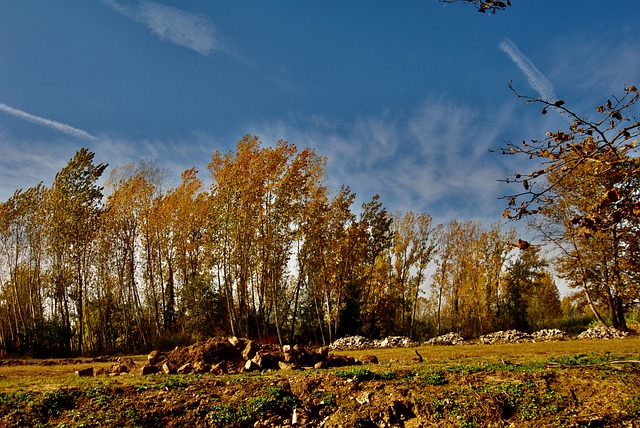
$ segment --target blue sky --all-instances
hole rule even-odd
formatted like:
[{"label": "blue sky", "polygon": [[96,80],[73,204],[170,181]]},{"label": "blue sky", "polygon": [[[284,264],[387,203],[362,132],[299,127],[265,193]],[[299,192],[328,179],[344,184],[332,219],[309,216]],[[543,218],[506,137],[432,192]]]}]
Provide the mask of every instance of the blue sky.
[{"label": "blue sky", "polygon": [[377,193],[388,210],[428,212],[438,221],[465,220],[498,221],[506,205],[497,198],[510,190],[496,180],[520,167],[514,159],[487,152],[505,141],[540,137],[547,131],[566,126],[565,118],[550,114],[545,116],[516,100],[506,85],[511,80],[522,93],[566,100],[568,105],[587,112],[628,84],[640,84],[640,2],[636,0],[513,0],[511,9],[488,17],[463,4],[446,6],[436,0],[378,1],[230,1],[37,0],[0,0],[0,200],[6,200],[16,189],[32,187],[42,180],[47,186],[78,149],[87,147],[96,153],[96,162],[108,162],[112,167],[150,159],[169,169],[177,181],[182,170],[195,166],[207,182],[206,167],[214,151],[229,152],[246,133],[258,135],[266,146],[282,138],[301,147],[311,146],[328,159],[329,184],[336,189],[343,184],[350,186],[364,203]]}]

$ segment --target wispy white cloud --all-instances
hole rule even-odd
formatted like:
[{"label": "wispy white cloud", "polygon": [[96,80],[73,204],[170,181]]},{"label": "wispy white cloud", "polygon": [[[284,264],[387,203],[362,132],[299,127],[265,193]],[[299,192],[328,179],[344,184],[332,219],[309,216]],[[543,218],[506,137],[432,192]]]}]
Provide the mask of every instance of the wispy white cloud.
[{"label": "wispy white cloud", "polygon": [[126,5],[113,0],[101,0],[107,5],[124,16],[135,21],[149,29],[151,33],[162,39],[177,45],[194,51],[205,56],[212,54],[216,50],[226,50],[217,36],[214,24],[204,16],[189,13],[177,8],[160,4],[150,1],[144,1],[135,7]]},{"label": "wispy white cloud", "polygon": [[498,107],[487,113],[467,105],[462,105],[442,97],[428,97],[420,107],[411,112],[401,114],[385,111],[378,115],[360,117],[351,122],[337,122],[321,117],[290,117],[285,120],[249,125],[247,129],[269,145],[282,138],[303,147],[312,147],[328,159],[329,184],[334,188],[344,184],[350,186],[358,194],[360,202],[364,202],[377,192],[385,205],[390,210],[427,212],[443,223],[452,219],[476,219],[490,223],[499,219],[504,208],[498,198],[507,192],[498,180],[504,176],[506,159],[490,152],[513,119],[510,107]]},{"label": "wispy white cloud", "polygon": [[640,40],[635,33],[615,32],[616,43],[611,43],[609,37],[597,38],[590,37],[581,33],[565,37],[552,43],[549,49],[551,53],[550,62],[554,67],[548,74],[558,86],[575,90],[578,96],[573,99],[584,98],[587,103],[587,108],[591,108],[613,94],[621,93],[625,84],[637,85],[640,81]]},{"label": "wispy white cloud", "polygon": [[18,109],[14,108],[3,103],[0,103],[0,110],[13,116],[30,122],[62,132],[72,136],[88,140],[95,140],[96,137],[83,130],[71,126],[67,124],[33,115]]},{"label": "wispy white cloud", "polygon": [[555,99],[554,88],[549,79],[541,72],[540,72],[532,61],[520,51],[516,44],[509,39],[506,39],[499,44],[499,47],[520,70],[526,77],[530,86],[544,99],[551,100]]}]

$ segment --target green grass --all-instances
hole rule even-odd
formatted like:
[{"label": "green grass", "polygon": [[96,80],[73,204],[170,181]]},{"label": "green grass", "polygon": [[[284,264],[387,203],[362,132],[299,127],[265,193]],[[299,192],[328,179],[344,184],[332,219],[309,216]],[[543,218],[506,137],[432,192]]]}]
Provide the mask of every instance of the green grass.
[{"label": "green grass", "polygon": [[347,370],[343,370],[335,371],[334,375],[340,378],[351,379],[358,382],[370,380],[378,380],[382,381],[395,379],[399,376],[394,372],[392,371],[376,372],[372,371],[366,368],[357,367]]},{"label": "green grass", "polygon": [[252,426],[257,420],[266,418],[271,415],[284,413],[291,414],[296,407],[300,405],[300,401],[289,391],[282,386],[275,385],[264,388],[260,391],[260,395],[238,404],[223,403],[212,406],[206,416],[206,420],[215,426],[228,426],[247,427]]}]

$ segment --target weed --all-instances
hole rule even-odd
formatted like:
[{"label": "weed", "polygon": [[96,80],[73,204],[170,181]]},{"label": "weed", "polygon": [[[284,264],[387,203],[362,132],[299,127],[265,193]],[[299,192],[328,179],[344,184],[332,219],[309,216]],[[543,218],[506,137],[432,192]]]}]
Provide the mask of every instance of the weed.
[{"label": "weed", "polygon": [[545,388],[541,392],[536,383],[530,380],[522,382],[505,382],[497,384],[490,384],[484,385],[476,390],[498,405],[502,414],[501,417],[509,420],[512,416],[516,416],[521,420],[529,421],[534,420],[543,414],[554,414],[563,408],[563,397],[550,388]]},{"label": "weed", "polygon": [[457,365],[446,368],[447,371],[454,374],[469,375],[484,371],[485,369],[484,367],[477,365]]},{"label": "weed", "polygon": [[335,404],[337,399],[336,395],[332,393],[327,393],[323,391],[315,391],[314,394],[315,398],[317,398],[321,403],[330,408],[334,407]]},{"label": "weed", "polygon": [[371,380],[375,380],[386,381],[395,379],[399,376],[395,372],[391,371],[379,372],[374,372],[368,369],[364,368],[357,368],[350,370],[342,370],[334,372],[334,375],[340,378],[352,379],[357,382],[362,381]]},{"label": "weed", "polygon": [[424,384],[435,386],[439,386],[446,385],[448,381],[442,372],[438,371],[439,372],[430,372],[423,375],[421,379]]},{"label": "weed", "polygon": [[241,420],[239,413],[234,407],[229,404],[219,404],[213,406],[207,415],[206,418],[213,423],[221,424],[226,425],[238,422]]},{"label": "weed", "polygon": [[266,387],[261,395],[242,403],[239,407],[228,404],[214,405],[205,417],[215,426],[249,426],[256,420],[266,418],[271,415],[278,414],[288,414],[292,413],[293,409],[300,405],[300,401],[289,391],[278,385]]},{"label": "weed", "polygon": [[548,362],[571,366],[575,366],[595,364],[599,364],[617,360],[624,360],[626,357],[619,356],[607,351],[601,354],[596,353],[569,355],[549,358]]}]

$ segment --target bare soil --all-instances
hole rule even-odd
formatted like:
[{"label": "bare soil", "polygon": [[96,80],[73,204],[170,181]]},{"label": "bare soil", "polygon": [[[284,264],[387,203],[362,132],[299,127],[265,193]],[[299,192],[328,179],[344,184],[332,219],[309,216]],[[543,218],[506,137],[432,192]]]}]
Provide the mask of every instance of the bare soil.
[{"label": "bare soil", "polygon": [[[366,360],[362,354],[377,356],[378,363],[344,365],[324,368],[294,365],[285,370],[270,368],[246,371],[238,354],[216,348],[230,361],[225,373],[166,374],[159,369],[159,373],[143,376],[139,374],[143,366],[150,365],[147,356],[68,360],[0,360],[0,426],[85,427],[278,427],[286,426],[337,427],[640,427],[640,338],[636,336],[618,340],[572,340],[560,342],[495,345],[426,346],[410,348],[332,352],[331,357],[341,361]],[[196,355],[214,354],[211,342],[173,351],[173,358],[180,354],[183,358],[154,361],[159,366],[169,360],[175,367]],[[96,376],[80,377],[74,372],[91,367]]]}]

